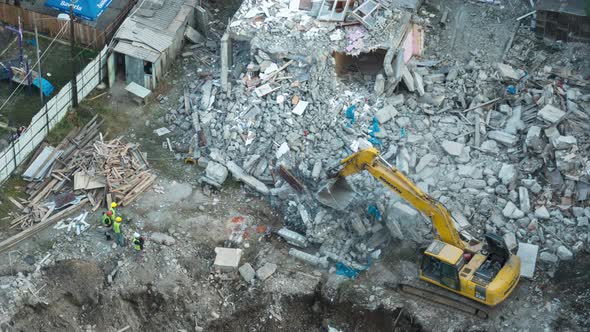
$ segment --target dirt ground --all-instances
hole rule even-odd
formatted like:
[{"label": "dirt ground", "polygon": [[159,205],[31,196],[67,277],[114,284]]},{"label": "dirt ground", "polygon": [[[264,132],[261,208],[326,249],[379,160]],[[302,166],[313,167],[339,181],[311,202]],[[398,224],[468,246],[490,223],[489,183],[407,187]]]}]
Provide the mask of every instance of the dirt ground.
[{"label": "dirt ground", "polygon": [[[159,177],[155,184],[163,187],[164,195],[149,189],[136,203],[119,210],[126,221],[124,230],[128,237],[136,230],[143,234],[162,233],[174,238],[175,244],[162,245],[148,240],[143,257],[138,257],[130,247],[122,249],[113,246],[113,241],[107,241],[99,227],[99,211],[89,216],[95,226],[78,237],[60,230],[48,229],[22,244],[9,254],[0,257],[0,331],[116,331],[128,327],[128,331],[581,331],[590,329],[588,314],[590,299],[588,271],[590,260],[587,256],[576,257],[576,264],[561,267],[550,282],[544,273],[532,281],[522,280],[512,296],[495,310],[493,319],[485,321],[397,293],[394,285],[399,281],[416,280],[418,250],[403,243],[391,243],[366,273],[353,280],[301,263],[288,255],[289,246],[271,233],[282,227],[282,218],[268,201],[232,182],[218,191],[202,187],[197,180],[203,170],[197,166],[184,164],[162,145],[163,140],[152,132],[163,125],[162,115],[167,110],[156,102],[142,108],[130,101],[121,90],[114,88],[110,94],[86,106],[100,111],[106,119],[104,131],[111,137],[122,135],[125,140],[139,143]],[[216,246],[231,246],[243,249],[242,263],[248,262],[256,269],[267,263],[277,264],[277,272],[266,280],[248,284],[236,274],[223,274],[212,271]],[[462,10],[454,11],[457,37],[444,37],[454,42],[440,46],[442,51],[469,57],[458,43],[472,43],[473,32],[464,30],[462,20],[475,19],[473,4],[453,1]],[[176,101],[182,94],[183,85],[191,80],[184,73],[192,68],[180,60],[167,77],[167,84],[156,92]],[[498,50],[506,34],[497,33],[497,43],[482,42],[480,51]],[[44,267],[38,269],[37,265],[48,253],[52,253]],[[218,18],[223,19],[226,12],[220,10]],[[433,7],[441,3],[433,1],[427,5]],[[3,229],[2,238],[10,234]]]}]

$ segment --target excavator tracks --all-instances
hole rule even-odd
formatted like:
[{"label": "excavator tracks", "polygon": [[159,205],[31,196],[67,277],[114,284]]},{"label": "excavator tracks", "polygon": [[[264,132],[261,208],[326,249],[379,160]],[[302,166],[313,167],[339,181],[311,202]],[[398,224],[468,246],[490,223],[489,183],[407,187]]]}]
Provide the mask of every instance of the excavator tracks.
[{"label": "excavator tracks", "polygon": [[442,306],[446,308],[451,308],[466,314],[473,315],[481,319],[488,319],[493,313],[493,308],[478,303],[462,297],[450,292],[431,285],[424,282],[409,282],[407,283],[402,283],[398,285],[398,290],[404,293]]}]

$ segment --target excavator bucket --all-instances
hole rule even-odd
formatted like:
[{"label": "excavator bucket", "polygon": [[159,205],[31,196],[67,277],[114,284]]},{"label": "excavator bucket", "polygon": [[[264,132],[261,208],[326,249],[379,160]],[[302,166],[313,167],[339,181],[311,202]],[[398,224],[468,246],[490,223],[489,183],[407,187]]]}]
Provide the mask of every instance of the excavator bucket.
[{"label": "excavator bucket", "polygon": [[331,207],[337,210],[344,210],[349,204],[353,198],[354,194],[354,190],[346,180],[346,179],[342,177],[331,179],[317,192],[316,197],[317,200],[324,205]]}]

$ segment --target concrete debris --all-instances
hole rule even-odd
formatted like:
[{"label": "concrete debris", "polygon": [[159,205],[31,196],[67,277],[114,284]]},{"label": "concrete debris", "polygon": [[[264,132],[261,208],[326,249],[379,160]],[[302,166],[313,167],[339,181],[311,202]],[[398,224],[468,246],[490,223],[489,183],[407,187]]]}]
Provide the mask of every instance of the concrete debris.
[{"label": "concrete debris", "polygon": [[559,259],[557,255],[551,253],[546,251],[544,251],[539,255],[539,259],[543,262],[545,263],[554,264],[558,263]]},{"label": "concrete debris", "polygon": [[327,268],[329,264],[328,261],[326,257],[321,257],[315,256],[299,250],[290,247],[289,251],[289,255],[290,255],[303,261],[314,266],[322,267],[323,268]]},{"label": "concrete debris", "polygon": [[216,247],[215,250],[216,255],[214,263],[214,268],[221,272],[229,272],[236,271],[238,268],[242,253],[242,249]]},{"label": "concrete debris", "polygon": [[534,275],[538,253],[539,247],[538,245],[525,243],[518,243],[518,247],[517,256],[519,256],[521,260],[521,270],[520,268],[521,277],[532,279]]},{"label": "concrete debris", "polygon": [[517,174],[515,166],[510,164],[502,164],[502,166],[498,174],[499,179],[501,180],[504,185],[507,185],[515,181]]},{"label": "concrete debris", "polygon": [[173,237],[163,233],[156,232],[152,233],[151,233],[149,237],[152,242],[157,243],[163,245],[170,246],[175,245],[176,241]]},{"label": "concrete debris", "polygon": [[376,117],[380,124],[383,124],[387,122],[396,116],[398,113],[394,107],[390,106],[386,106],[376,112]]},{"label": "concrete debris", "polygon": [[248,175],[233,161],[229,161],[226,166],[229,171],[235,179],[242,182],[251,188],[257,191],[262,194],[266,195],[270,192],[267,186],[259,180],[252,176]]},{"label": "concrete debris", "polygon": [[521,75],[514,69],[510,65],[502,63],[498,63],[497,66],[499,73],[503,78],[513,80],[517,80],[523,75]]},{"label": "concrete debris", "polygon": [[550,123],[554,123],[561,119],[565,114],[562,110],[557,108],[557,107],[548,104],[537,113],[537,117]]},{"label": "concrete debris", "polygon": [[488,138],[492,139],[507,146],[514,146],[518,142],[518,138],[514,135],[503,131],[490,131],[488,134]]},{"label": "concrete debris", "polygon": [[212,161],[208,163],[205,172],[205,176],[200,178],[202,179],[200,180],[211,185],[219,188],[225,181],[228,175],[228,171],[226,167],[216,162]]},{"label": "concrete debris", "polygon": [[256,277],[261,280],[263,281],[269,278],[270,276],[276,272],[277,266],[276,264],[272,263],[265,263],[264,265],[257,270],[256,271]]},{"label": "concrete debris", "polygon": [[253,268],[249,263],[244,263],[238,270],[243,279],[248,283],[252,283],[254,281],[256,274],[255,270]]},{"label": "concrete debris", "polygon": [[573,253],[566,247],[562,245],[557,248],[557,255],[561,261],[568,261],[573,259]]},{"label": "concrete debris", "polygon": [[307,247],[307,240],[305,236],[298,233],[290,230],[284,227],[277,232],[277,234],[286,240],[289,244],[300,247]]},{"label": "concrete debris", "polygon": [[518,219],[524,217],[524,212],[519,209],[518,209],[516,205],[510,201],[506,204],[506,205],[502,211],[503,215],[508,218],[513,219]]},{"label": "concrete debris", "polygon": [[545,220],[550,219],[550,215],[549,212],[545,206],[542,206],[534,210],[534,216],[539,219],[543,219]]},{"label": "concrete debris", "polygon": [[577,145],[577,141],[575,137],[571,136],[561,136],[561,135],[551,139],[551,142],[554,148],[558,150],[562,150],[569,149],[574,146]]},{"label": "concrete debris", "polygon": [[457,142],[446,140],[442,142],[442,146],[445,151],[449,154],[453,156],[460,157],[463,152],[464,146],[465,145]]}]

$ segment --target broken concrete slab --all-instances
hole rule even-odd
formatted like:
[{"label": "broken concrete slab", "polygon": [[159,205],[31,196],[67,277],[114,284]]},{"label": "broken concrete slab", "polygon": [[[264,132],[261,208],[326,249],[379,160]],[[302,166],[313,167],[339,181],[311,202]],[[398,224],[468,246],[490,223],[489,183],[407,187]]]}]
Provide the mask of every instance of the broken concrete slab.
[{"label": "broken concrete slab", "polygon": [[504,163],[501,168],[498,174],[498,178],[501,180],[504,185],[507,185],[515,180],[517,175],[516,169],[514,165]]},{"label": "broken concrete slab", "polygon": [[576,145],[577,145],[577,139],[573,136],[561,136],[561,135],[551,139],[551,143],[555,149],[560,150],[570,149],[572,147]]},{"label": "broken concrete slab", "polygon": [[256,271],[256,277],[261,280],[263,281],[267,279],[273,274],[276,272],[277,266],[276,264],[272,263],[266,263]]},{"label": "broken concrete slab", "polygon": [[250,283],[254,280],[256,273],[252,266],[248,263],[244,263],[238,270],[243,279],[247,282]]},{"label": "broken concrete slab", "polygon": [[527,134],[525,141],[526,146],[530,148],[534,151],[539,152],[541,151],[544,145],[544,143],[541,138],[541,128],[537,126],[531,126],[528,131]]},{"label": "broken concrete slab", "polygon": [[379,123],[382,124],[387,122],[393,118],[398,114],[398,112],[394,107],[387,105],[381,109],[377,111],[375,115]]},{"label": "broken concrete slab", "polygon": [[488,138],[494,140],[507,146],[514,146],[518,141],[518,137],[516,136],[503,131],[490,131],[488,134]]},{"label": "broken concrete slab", "polygon": [[532,279],[534,277],[534,273],[538,254],[539,246],[537,245],[525,243],[519,243],[518,246],[517,256],[521,258],[521,266],[520,271],[521,277]]},{"label": "broken concrete slab", "polygon": [[463,151],[464,145],[464,144],[452,141],[447,140],[443,140],[442,145],[443,149],[449,154],[453,156],[460,157]]},{"label": "broken concrete slab", "polygon": [[239,167],[236,163],[232,161],[228,161],[226,166],[229,171],[235,179],[242,182],[253,189],[263,194],[269,194],[269,190],[267,186],[259,180],[252,176],[246,174],[241,167]]},{"label": "broken concrete slab", "polygon": [[228,248],[221,247],[217,247],[214,249],[216,256],[214,263],[214,268],[221,272],[231,272],[237,270],[238,268],[242,253],[242,249]]},{"label": "broken concrete slab", "polygon": [[544,120],[551,123],[554,123],[561,119],[565,114],[565,112],[558,108],[552,105],[548,104],[537,113],[537,117],[540,119]]}]

